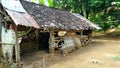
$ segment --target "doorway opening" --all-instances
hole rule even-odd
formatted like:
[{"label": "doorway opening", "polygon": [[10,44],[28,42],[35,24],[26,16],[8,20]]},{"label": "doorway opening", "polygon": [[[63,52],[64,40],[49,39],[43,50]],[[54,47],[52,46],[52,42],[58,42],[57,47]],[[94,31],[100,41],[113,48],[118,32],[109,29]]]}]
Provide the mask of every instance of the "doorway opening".
[{"label": "doorway opening", "polygon": [[44,50],[49,51],[49,41],[50,33],[48,32],[40,32],[39,34],[38,47],[39,50]]}]

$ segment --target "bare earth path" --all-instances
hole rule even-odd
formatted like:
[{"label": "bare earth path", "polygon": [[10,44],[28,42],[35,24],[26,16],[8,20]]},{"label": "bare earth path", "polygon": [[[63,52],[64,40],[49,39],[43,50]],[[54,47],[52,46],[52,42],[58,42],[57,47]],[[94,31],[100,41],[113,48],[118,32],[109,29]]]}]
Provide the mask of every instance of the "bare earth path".
[{"label": "bare earth path", "polygon": [[[97,34],[93,35],[96,36],[92,39],[94,40],[92,44],[91,45],[91,46],[84,47],[75,52],[74,52],[65,58],[67,58],[67,60],[62,59],[65,61],[59,62],[57,63],[49,66],[49,68],[120,68],[120,30],[116,31],[117,30],[113,31],[112,31],[100,34],[98,32],[98,36]],[[96,62],[98,63],[95,63]]]},{"label": "bare earth path", "polygon": [[[120,66],[120,61],[118,60],[114,60],[113,58],[117,56],[120,56],[120,41],[110,40],[97,40],[91,45],[93,46],[84,47],[86,48],[81,48],[81,49],[77,51],[77,53],[71,56],[71,55],[68,57],[66,61],[56,63],[56,64],[49,66],[49,68],[119,68]],[[98,62],[96,63],[93,62]]]},{"label": "bare earth path", "polygon": [[[93,35],[95,36],[93,39],[93,44],[92,42],[91,46],[83,47],[76,51],[74,51],[68,55],[64,57],[58,56],[50,56],[47,54],[43,55],[48,57],[45,57],[45,68],[120,68],[120,31],[115,31],[117,32],[109,32],[105,34],[104,34]],[[41,55],[41,52],[36,52],[38,53],[35,53],[31,56],[27,56],[27,59],[25,55],[24,59],[26,66],[23,68],[43,68],[41,64],[41,67],[40,64],[39,60],[41,60],[40,57],[40,56],[44,54],[44,53],[43,51]]]}]

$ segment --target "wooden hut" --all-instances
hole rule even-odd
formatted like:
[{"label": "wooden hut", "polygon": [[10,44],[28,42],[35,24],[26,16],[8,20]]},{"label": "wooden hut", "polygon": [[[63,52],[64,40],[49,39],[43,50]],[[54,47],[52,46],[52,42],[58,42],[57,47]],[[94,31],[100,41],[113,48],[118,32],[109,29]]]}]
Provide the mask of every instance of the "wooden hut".
[{"label": "wooden hut", "polygon": [[[80,15],[80,16],[75,15],[77,14],[70,13],[66,11],[64,11],[54,8],[49,8],[49,7],[37,4],[24,1],[21,1],[22,4],[24,8],[36,21],[41,28],[40,27],[41,32],[48,32],[50,33],[49,44],[49,48],[51,53],[54,53],[54,51],[56,48],[57,46],[57,48],[61,47],[60,51],[63,48],[73,48],[73,49],[77,47],[78,49],[81,45],[80,38],[82,35],[84,30],[88,30],[99,29],[99,27],[91,22],[87,20],[87,19]],[[80,35],[77,35],[76,32],[80,33]],[[72,50],[70,49],[69,49],[70,51]],[[42,40],[44,39],[39,39]],[[68,40],[70,41],[65,41]],[[42,46],[44,45],[39,45]]]},{"label": "wooden hut", "polygon": [[[35,27],[32,29],[30,28],[27,33],[30,33],[30,35],[28,35],[32,37],[25,39],[28,40],[35,36],[37,39],[36,44],[31,44],[34,45],[39,45],[38,48],[44,47],[45,46],[44,43],[47,43],[50,53],[53,54],[56,52],[60,53],[64,55],[65,55],[71,51],[76,49],[80,47],[81,47],[81,41],[80,41],[84,30],[88,30],[99,29],[92,25],[94,24],[88,21],[88,20],[81,16],[80,18],[71,13],[54,8],[49,8],[49,7],[37,4],[28,2],[21,0],[21,2],[18,1],[20,0],[11,0],[5,1],[7,0],[1,0],[1,10],[0,12],[2,20],[1,23],[4,22],[9,22],[14,23],[16,36],[16,43],[15,48],[16,58],[16,62],[19,62],[20,60],[20,47],[18,43],[18,30],[24,30],[24,31],[28,28],[23,28],[23,26],[28,27]],[[33,34],[36,33],[36,36]],[[26,36],[23,37],[26,38]],[[33,29],[36,28],[38,29]],[[45,40],[46,39],[48,40]]]}]

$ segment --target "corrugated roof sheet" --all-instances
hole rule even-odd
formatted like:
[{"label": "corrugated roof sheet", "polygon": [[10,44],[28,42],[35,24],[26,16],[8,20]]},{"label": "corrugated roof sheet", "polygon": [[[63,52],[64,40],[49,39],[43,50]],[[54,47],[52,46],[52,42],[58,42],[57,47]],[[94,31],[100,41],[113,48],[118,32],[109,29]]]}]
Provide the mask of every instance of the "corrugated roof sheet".
[{"label": "corrugated roof sheet", "polygon": [[19,0],[1,0],[1,2],[4,8],[6,8],[10,10],[21,12],[26,12],[22,6]]},{"label": "corrugated roof sheet", "polygon": [[6,9],[6,10],[15,23],[17,25],[29,26],[37,28],[39,28],[39,26],[35,20],[27,13],[21,13],[10,10]]},{"label": "corrugated roof sheet", "polygon": [[10,14],[10,16],[13,20],[16,25],[30,26],[32,27],[39,28],[39,26],[35,20],[25,11],[19,0],[1,0],[1,3],[7,12],[9,16]]}]

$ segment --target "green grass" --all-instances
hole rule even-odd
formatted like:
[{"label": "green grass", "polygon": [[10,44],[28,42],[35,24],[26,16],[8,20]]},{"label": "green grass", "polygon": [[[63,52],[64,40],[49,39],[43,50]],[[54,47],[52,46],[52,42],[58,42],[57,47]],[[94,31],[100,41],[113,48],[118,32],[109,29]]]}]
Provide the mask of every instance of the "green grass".
[{"label": "green grass", "polygon": [[116,56],[111,58],[114,60],[119,61],[120,61],[120,56]]}]

